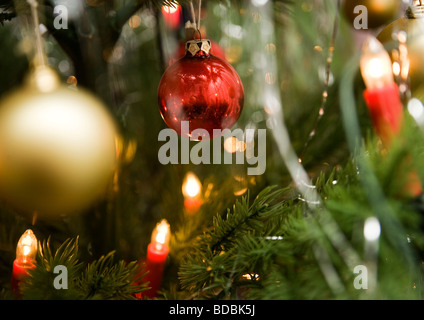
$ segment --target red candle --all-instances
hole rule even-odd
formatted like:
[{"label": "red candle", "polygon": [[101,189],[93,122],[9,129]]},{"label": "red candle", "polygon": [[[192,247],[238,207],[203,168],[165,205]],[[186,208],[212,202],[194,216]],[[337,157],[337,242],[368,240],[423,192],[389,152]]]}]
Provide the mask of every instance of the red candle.
[{"label": "red candle", "polygon": [[395,135],[399,133],[403,119],[403,106],[401,102],[398,87],[396,83],[392,82],[382,87],[370,89],[366,89],[364,92],[364,98],[367,104],[374,127],[377,133],[381,138],[385,145],[389,144]]},{"label": "red candle", "polygon": [[361,72],[367,88],[364,92],[364,98],[369,109],[375,130],[382,140],[385,145],[389,144],[395,135],[400,131],[403,119],[403,106],[400,97],[398,87],[393,78],[392,65],[390,57],[381,43],[375,37],[371,36],[365,40],[363,48],[363,54],[361,58]]},{"label": "red candle", "polygon": [[145,271],[149,272],[143,277],[143,282],[147,283],[147,285],[151,288],[143,292],[137,297],[139,298],[143,297],[154,298],[161,286],[162,278],[165,265],[169,251],[168,245],[170,236],[170,226],[164,218],[160,223],[157,224],[152,234],[151,242],[148,246],[147,251],[147,256],[145,261]]},{"label": "red candle", "polygon": [[196,175],[192,172],[188,172],[185,177],[183,183],[182,187],[182,191],[184,198],[184,206],[188,214],[193,214],[197,212],[203,204],[203,200],[201,196],[202,185]]},{"label": "red candle", "polygon": [[184,207],[185,207],[188,214],[190,215],[195,213],[199,210],[203,203],[203,200],[199,197],[189,197],[184,200]]},{"label": "red candle", "polygon": [[11,289],[16,298],[20,298],[20,285],[28,276],[30,270],[35,268],[35,259],[37,251],[37,240],[32,230],[28,229],[24,233],[19,240],[17,245],[16,258],[13,263],[13,269],[11,281]]},{"label": "red candle", "polygon": [[[390,145],[396,135],[400,132],[403,121],[403,105],[400,98],[399,89],[393,78],[392,63],[389,55],[382,44],[374,37],[370,36],[365,42],[363,48],[363,54],[361,58],[361,72],[367,88],[364,92],[364,98],[369,110],[375,131],[379,136],[386,147]],[[408,196],[419,196],[422,192],[422,188],[421,183],[416,171],[412,170],[408,174],[404,187],[400,194]],[[406,158],[402,165],[409,165],[410,158]]]}]

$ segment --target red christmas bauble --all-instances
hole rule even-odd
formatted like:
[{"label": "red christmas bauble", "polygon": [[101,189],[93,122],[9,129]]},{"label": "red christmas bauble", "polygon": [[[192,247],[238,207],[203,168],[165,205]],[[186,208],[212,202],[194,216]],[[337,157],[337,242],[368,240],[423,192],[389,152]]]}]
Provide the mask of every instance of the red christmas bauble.
[{"label": "red christmas bauble", "polygon": [[[237,121],[242,111],[244,100],[244,89],[240,78],[236,71],[228,62],[209,53],[211,45],[210,40],[191,40],[186,43],[186,55],[170,66],[163,75],[158,87],[158,99],[159,107],[162,117],[167,125],[181,135],[198,140],[206,139],[219,136],[220,132],[214,131],[214,129],[230,129]],[[188,121],[189,127],[187,133],[181,130],[182,121]],[[197,129],[204,129],[196,131],[195,136],[191,133]]]}]

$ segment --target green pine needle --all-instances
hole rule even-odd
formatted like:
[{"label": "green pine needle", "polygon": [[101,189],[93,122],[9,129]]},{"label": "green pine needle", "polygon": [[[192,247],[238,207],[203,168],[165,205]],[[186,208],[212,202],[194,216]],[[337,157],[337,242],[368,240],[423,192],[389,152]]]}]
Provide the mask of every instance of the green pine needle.
[{"label": "green pine needle", "polygon": [[[53,252],[49,239],[40,244],[37,257],[36,268],[30,271],[30,277],[22,284],[22,295],[23,299],[50,300],[59,300],[64,299],[68,300],[107,299],[135,299],[135,295],[147,289],[146,285],[140,283],[141,278],[146,274],[142,272],[143,265],[135,261],[128,263],[122,260],[116,261],[114,257],[115,252],[111,252],[90,263],[86,263],[79,261],[78,252],[78,237],[75,239],[68,239],[61,244],[57,250]],[[55,285],[55,278],[59,276],[59,273],[55,273],[55,267],[62,266],[66,267],[68,288],[57,288]]]}]

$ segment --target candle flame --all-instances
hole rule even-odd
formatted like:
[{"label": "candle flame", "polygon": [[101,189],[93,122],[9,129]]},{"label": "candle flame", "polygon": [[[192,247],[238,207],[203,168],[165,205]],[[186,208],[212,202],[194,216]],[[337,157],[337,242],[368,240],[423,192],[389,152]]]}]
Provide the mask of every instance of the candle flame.
[{"label": "candle flame", "polygon": [[383,63],[380,58],[375,57],[370,59],[367,68],[368,66],[368,70],[367,70],[373,77],[378,78],[382,77],[384,73],[384,67]]},{"label": "candle flame", "polygon": [[153,244],[154,243],[162,245],[168,245],[170,236],[170,226],[165,218],[159,223],[157,224],[152,234],[151,240]]},{"label": "candle flame", "polygon": [[171,14],[175,14],[173,13],[177,12],[179,6],[178,4],[175,6],[166,6],[166,5],[162,7],[162,10],[166,13]]},{"label": "candle flame", "polygon": [[182,192],[184,196],[184,197],[188,197],[193,198],[199,196],[201,192],[202,186],[199,179],[197,177],[194,173],[190,172],[188,172],[185,177],[183,183],[182,188]]},{"label": "candle flame", "polygon": [[37,239],[32,230],[28,228],[24,233],[19,240],[17,245],[16,256],[18,258],[22,258],[24,262],[25,262],[30,259],[35,259],[37,251]]},{"label": "candle flame", "polygon": [[381,87],[385,85],[394,81],[393,75],[392,63],[389,55],[382,44],[374,37],[370,36],[364,43],[363,52],[360,63],[362,76],[367,88],[376,88]]}]

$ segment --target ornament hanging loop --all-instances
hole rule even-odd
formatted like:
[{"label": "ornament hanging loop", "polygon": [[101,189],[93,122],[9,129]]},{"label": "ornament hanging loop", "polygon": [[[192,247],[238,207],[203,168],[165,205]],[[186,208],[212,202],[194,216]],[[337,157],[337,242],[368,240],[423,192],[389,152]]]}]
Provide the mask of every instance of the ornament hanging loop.
[{"label": "ornament hanging loop", "polygon": [[193,39],[195,39],[196,30],[199,34],[200,41],[202,39],[202,35],[200,30],[201,12],[202,1],[200,0],[198,2],[198,19],[196,24],[196,21],[195,12],[194,8],[193,3],[194,2],[190,1],[190,6],[191,14],[193,22],[189,21],[188,20],[185,26],[186,29],[192,28],[193,30]]},{"label": "ornament hanging loop", "polygon": [[199,35],[199,39],[201,40],[202,39],[202,35],[200,30],[193,25],[190,21],[187,21],[185,25],[185,29],[191,29],[192,31],[192,36],[193,40],[196,40],[196,31]]},{"label": "ornament hanging loop", "polygon": [[199,29],[195,30],[199,33],[199,39],[202,40],[202,38],[201,31]]},{"label": "ornament hanging loop", "polygon": [[35,62],[36,66],[40,67],[44,67],[47,66],[46,57],[45,58],[43,47],[41,34],[39,26],[40,25],[39,21],[38,10],[37,11],[38,5],[38,1],[36,0],[27,0],[27,3],[30,5],[31,9],[31,14],[33,22],[35,35],[36,39],[36,52],[37,50]]},{"label": "ornament hanging loop", "polygon": [[38,5],[38,0],[27,0],[27,2],[31,8],[31,13],[36,41],[36,52],[34,60],[34,69],[27,79],[28,83],[31,87],[35,88],[41,92],[50,92],[58,88],[60,84],[60,80],[57,74],[47,65],[47,61],[46,56],[43,49],[43,43],[39,26]]}]

